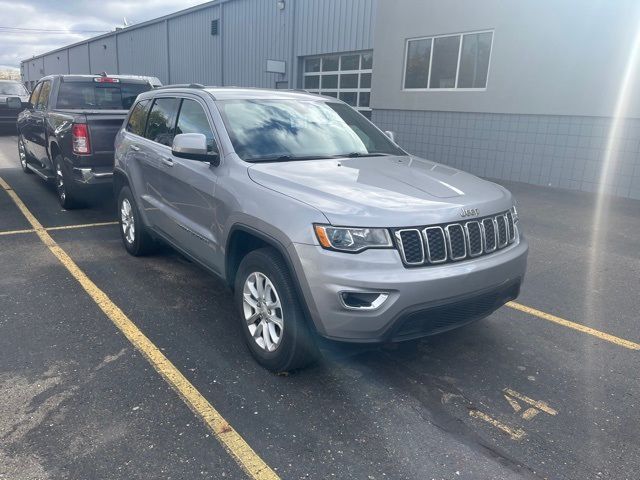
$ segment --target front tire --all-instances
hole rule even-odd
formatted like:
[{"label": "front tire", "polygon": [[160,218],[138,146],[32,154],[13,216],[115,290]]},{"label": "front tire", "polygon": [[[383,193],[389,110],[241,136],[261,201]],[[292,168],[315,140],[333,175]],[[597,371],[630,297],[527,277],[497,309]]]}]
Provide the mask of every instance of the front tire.
[{"label": "front tire", "polygon": [[72,184],[71,179],[65,170],[63,157],[57,154],[54,158],[55,184],[58,200],[62,208],[69,210],[81,207],[81,203],[72,189]]},{"label": "front tire", "polygon": [[302,368],[316,361],[319,353],[312,334],[305,319],[289,269],[280,255],[275,249],[268,247],[252,251],[241,262],[236,277],[234,295],[245,340],[253,357],[266,369],[276,372],[288,371]]},{"label": "front tire", "polygon": [[136,203],[129,187],[125,186],[120,189],[117,200],[119,219],[119,228],[123,244],[128,253],[134,256],[141,256],[149,254],[154,250],[155,244],[143,223]]},{"label": "front tire", "polygon": [[18,140],[18,148],[19,158],[22,170],[28,174],[34,173],[27,167],[29,159],[25,144],[22,135],[19,135]]}]

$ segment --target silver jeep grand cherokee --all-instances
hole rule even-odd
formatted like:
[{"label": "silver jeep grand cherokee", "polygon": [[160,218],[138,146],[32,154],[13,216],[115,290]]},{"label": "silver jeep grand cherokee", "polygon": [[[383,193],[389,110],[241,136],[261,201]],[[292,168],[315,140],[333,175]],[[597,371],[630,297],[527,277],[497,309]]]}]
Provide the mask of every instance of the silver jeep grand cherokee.
[{"label": "silver jeep grand cherokee", "polygon": [[315,334],[332,339],[353,342],[376,342],[405,340],[441,332],[487,316],[517,295],[526,270],[527,244],[520,231],[512,195],[503,187],[458,170],[409,155],[357,111],[333,98],[288,91],[189,86],[166,87],[140,94],[116,140],[115,186],[123,244],[132,255],[147,254],[160,239],[227,281],[234,292],[241,328],[253,356],[266,368],[279,371],[305,366],[318,355]]}]

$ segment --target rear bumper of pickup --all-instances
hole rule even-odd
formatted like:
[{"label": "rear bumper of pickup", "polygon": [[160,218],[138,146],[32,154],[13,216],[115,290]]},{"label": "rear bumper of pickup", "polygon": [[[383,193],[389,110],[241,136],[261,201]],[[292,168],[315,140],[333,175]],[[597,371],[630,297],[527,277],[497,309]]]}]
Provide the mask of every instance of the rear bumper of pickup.
[{"label": "rear bumper of pickup", "polygon": [[109,167],[75,167],[72,169],[73,175],[73,179],[75,183],[82,185],[110,184],[112,182],[113,174],[113,168]]}]

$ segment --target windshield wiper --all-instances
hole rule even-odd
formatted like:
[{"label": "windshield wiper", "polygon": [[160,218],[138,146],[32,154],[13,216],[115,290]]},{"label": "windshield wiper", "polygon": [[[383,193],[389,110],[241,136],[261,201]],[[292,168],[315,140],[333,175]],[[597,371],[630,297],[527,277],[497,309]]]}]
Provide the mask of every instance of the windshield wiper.
[{"label": "windshield wiper", "polygon": [[390,154],[382,152],[351,152],[351,153],[339,155],[334,155],[333,158],[345,158],[343,157],[352,158],[372,157],[377,156],[390,156]]},{"label": "windshield wiper", "polygon": [[302,156],[284,155],[280,155],[282,156],[264,157],[249,158],[245,161],[252,162],[277,162],[298,161],[311,160],[324,159],[328,159],[335,158],[332,156],[326,156],[316,155]]}]

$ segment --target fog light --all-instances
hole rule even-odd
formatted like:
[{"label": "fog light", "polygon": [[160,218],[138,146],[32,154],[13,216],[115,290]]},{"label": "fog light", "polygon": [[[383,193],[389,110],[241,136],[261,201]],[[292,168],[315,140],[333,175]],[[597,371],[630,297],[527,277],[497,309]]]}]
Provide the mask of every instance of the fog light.
[{"label": "fog light", "polygon": [[373,292],[340,292],[339,296],[342,304],[345,308],[353,310],[375,310],[381,307],[384,302],[389,298],[389,293]]}]

